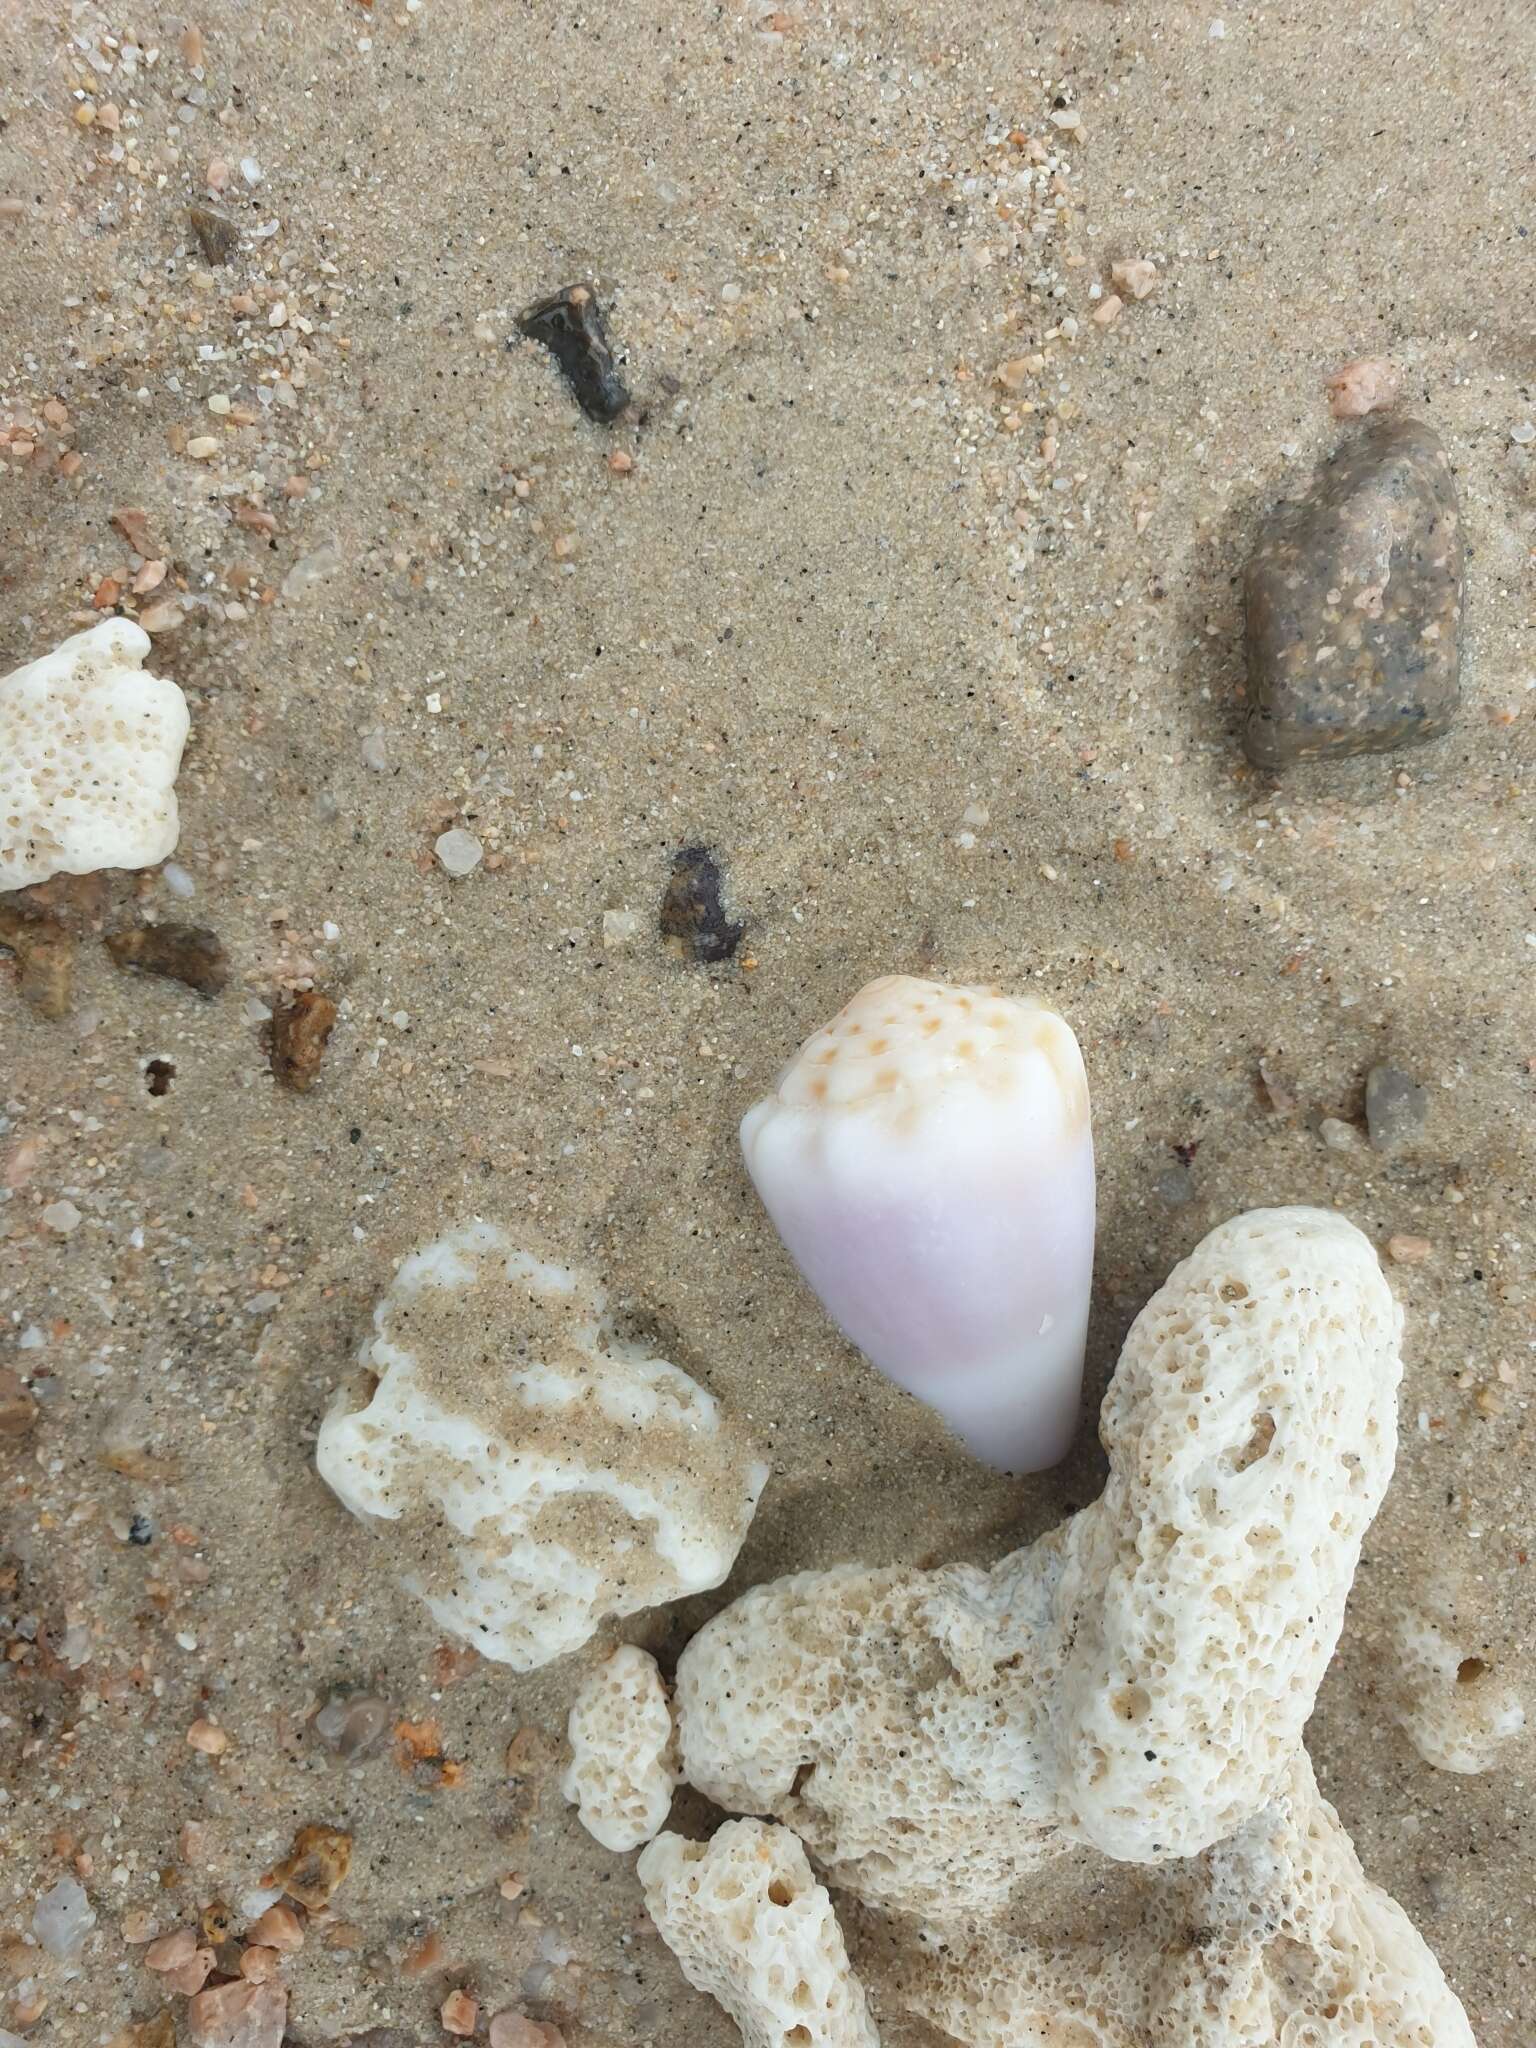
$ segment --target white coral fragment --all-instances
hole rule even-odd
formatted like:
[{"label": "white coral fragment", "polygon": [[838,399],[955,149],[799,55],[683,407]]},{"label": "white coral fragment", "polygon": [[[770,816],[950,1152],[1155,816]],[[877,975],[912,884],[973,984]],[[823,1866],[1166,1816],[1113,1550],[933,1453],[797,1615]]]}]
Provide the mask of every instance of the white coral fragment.
[{"label": "white coral fragment", "polygon": [[73,636],[48,653],[0,677],[0,889],[20,889],[60,873],[82,874],[108,868],[138,869],[166,860],[176,846],[179,827],[174,785],[189,727],[186,701],[176,684],[141,667],[152,642],[139,625],[116,617]]},{"label": "white coral fragment", "polygon": [[1257,1211],[1216,1229],[1146,1306],[1129,1336],[1102,1412],[1112,1474],[1100,1501],[989,1572],[958,1565],[930,1573],[846,1567],[757,1588],[716,1617],[690,1645],[679,1666],[677,1700],[685,1777],[729,1810],[773,1813],[801,1833],[834,1880],[871,1900],[946,1918],[997,1910],[1022,1875],[1069,1842],[1135,1861],[1194,1855],[1232,1831],[1270,1798],[1289,1765],[1338,1634],[1363,1535],[1392,1471],[1400,1314],[1366,1238],[1327,1211]]},{"label": "white coral fragment", "polygon": [[1019,2048],[1045,2042],[1083,2048],[1410,2048],[1476,2048],[1465,2015],[1424,1943],[1399,1907],[1365,1876],[1336,1812],[1320,1797],[1304,1750],[1298,1750],[1275,1798],[1230,1838],[1200,1857],[1148,1872],[1095,1859],[1090,1872],[1057,1865],[1053,1882],[1001,1923],[954,1934],[942,1944],[911,1944],[900,1956],[895,1994],[904,2006],[968,2048]]},{"label": "white coral fragment", "polygon": [[861,1983],[852,1969],[829,1895],[816,1881],[801,1843],[788,1830],[749,1819],[725,1823],[706,1846],[664,1833],[643,1852],[637,1865],[651,1917],[691,1985],[715,1998],[737,2023],[746,2048],[880,2048]]},{"label": "white coral fragment", "polygon": [[1300,1737],[1337,1635],[1363,1537],[1393,1469],[1401,1318],[1367,1239],[1338,1215],[1301,1208],[1250,1213],[1215,1230],[1171,1276],[1134,1324],[1102,1411],[1111,1474],[1101,1500],[989,1571],[838,1568],[755,1589],[712,1620],[680,1660],[676,1698],[684,1776],[726,1809],[773,1815],[802,1837],[831,1881],[872,1906],[924,1918],[925,1940],[881,1947],[892,1996],[968,2048],[1150,2048],[1472,2048],[1466,2018],[1432,1955],[1400,1909],[1365,1878],[1336,1814],[1319,1797]]},{"label": "white coral fragment", "polygon": [[1435,1768],[1458,1774],[1477,1774],[1494,1767],[1507,1744],[1524,1728],[1526,1716],[1520,1696],[1484,1656],[1473,1653],[1457,1639],[1456,1626],[1447,1604],[1412,1609],[1400,1619],[1397,1636],[1398,1720],[1422,1758]]},{"label": "white coral fragment", "polygon": [[567,1730],[573,1758],[562,1780],[563,1795],[577,1807],[583,1825],[604,1847],[623,1853],[651,1840],[665,1824],[679,1776],[672,1716],[666,1688],[654,1658],[634,1645],[622,1645],[582,1683],[571,1710]]},{"label": "white coral fragment", "polygon": [[500,1227],[478,1220],[429,1243],[405,1259],[381,1304],[359,1362],[378,1382],[361,1407],[343,1393],[319,1429],[318,1471],[352,1513],[369,1522],[393,1553],[405,1587],[422,1598],[436,1620],[492,1659],[529,1671],[583,1644],[601,1621],[719,1585],[733,1564],[766,1476],[705,1390],[677,1367],[615,1337],[605,1321],[604,1294],[592,1281],[520,1251]]}]

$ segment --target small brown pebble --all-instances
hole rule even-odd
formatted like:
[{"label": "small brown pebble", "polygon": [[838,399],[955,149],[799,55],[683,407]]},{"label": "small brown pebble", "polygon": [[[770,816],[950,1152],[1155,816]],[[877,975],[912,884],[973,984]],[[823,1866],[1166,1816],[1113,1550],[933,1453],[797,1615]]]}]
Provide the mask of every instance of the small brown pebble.
[{"label": "small brown pebble", "polygon": [[349,1869],[353,1838],[343,1831],[324,1824],[309,1824],[297,1830],[289,1856],[262,1879],[264,1885],[278,1885],[289,1896],[311,1910],[325,1905],[343,1882]]},{"label": "small brown pebble", "polygon": [[132,1909],[125,1913],[120,1924],[120,1932],[125,1943],[136,1945],[153,1940],[155,1922],[153,1913],[149,1909],[140,1907]]},{"label": "small brown pebble", "polygon": [[505,1754],[505,1767],[508,1775],[514,1777],[525,1776],[550,1762],[552,1753],[549,1740],[540,1729],[532,1725],[525,1725],[517,1730],[509,1741]]},{"label": "small brown pebble", "polygon": [[1387,1247],[1389,1255],[1395,1263],[1406,1264],[1422,1263],[1431,1256],[1433,1248],[1431,1241],[1421,1236],[1398,1233],[1389,1238]]},{"label": "small brown pebble", "polygon": [[109,610],[117,604],[122,594],[122,585],[116,577],[107,576],[101,579],[92,594],[92,604],[95,609]]},{"label": "small brown pebble", "polygon": [[21,997],[43,1017],[55,1022],[67,1013],[71,999],[75,941],[57,917],[11,895],[0,898],[0,946],[14,952],[20,967],[18,986]]},{"label": "small brown pebble", "polygon": [[513,1901],[523,1898],[527,1892],[527,1884],[525,1878],[519,1873],[514,1872],[506,1875],[500,1880],[498,1888],[500,1896],[506,1900]]},{"label": "small brown pebble", "polygon": [[211,1948],[199,1947],[189,1959],[177,1967],[164,1973],[167,1985],[181,1996],[191,1997],[200,1991],[214,1967],[215,1955]]},{"label": "small brown pebble", "polygon": [[615,450],[607,457],[607,465],[611,473],[619,475],[628,475],[633,471],[634,461],[631,454],[623,450]]},{"label": "small brown pebble", "polygon": [[564,2048],[564,2036],[559,2028],[550,2023],[535,2021],[520,2013],[510,2010],[499,2013],[492,2018],[489,2030],[490,2048]]},{"label": "small brown pebble", "polygon": [[1360,417],[1395,403],[1402,389],[1402,372],[1390,361],[1383,358],[1359,358],[1346,363],[1328,377],[1324,387],[1329,399],[1332,416],[1336,419]]},{"label": "small brown pebble", "polygon": [[195,2048],[280,2048],[286,2024],[288,1993],[278,1980],[258,1985],[236,1980],[203,1991],[193,1998],[187,2012],[188,2031]]},{"label": "small brown pebble", "polygon": [[193,1722],[187,1730],[186,1738],[187,1744],[204,1755],[219,1756],[228,1750],[229,1739],[225,1729],[206,1719],[200,1718]]},{"label": "small brown pebble", "polygon": [[230,971],[229,959],[216,933],[204,927],[175,924],[146,925],[107,934],[104,943],[118,967],[178,980],[208,999],[219,993],[228,983]]},{"label": "small brown pebble", "polygon": [[234,1919],[230,1907],[223,1900],[215,1900],[203,1909],[200,1915],[200,1926],[204,1941],[215,1947],[232,1937]]},{"label": "small brown pebble", "polygon": [[1101,327],[1108,327],[1118,320],[1124,308],[1124,302],[1115,294],[1111,293],[1103,298],[1095,307],[1091,317],[1093,324]]},{"label": "small brown pebble", "polygon": [[303,1948],[305,1937],[304,1928],[294,1908],[279,1900],[267,1908],[247,1931],[247,1940],[257,1946],[266,1946],[285,1953],[295,1952]]},{"label": "small brown pebble", "polygon": [[160,552],[149,538],[147,530],[147,515],[142,508],[121,508],[110,514],[110,522],[118,531],[133,551],[145,557],[155,556]]},{"label": "small brown pebble", "polygon": [[478,2004],[475,1998],[462,1989],[454,1989],[445,1999],[440,2008],[440,2019],[445,2032],[464,2038],[473,2035],[478,2021]]},{"label": "small brown pebble", "polygon": [[1155,287],[1159,280],[1157,268],[1149,259],[1133,258],[1111,264],[1111,279],[1118,291],[1137,301],[1145,299]]},{"label": "small brown pebble", "polygon": [[188,218],[203,254],[209,264],[226,265],[239,246],[239,227],[234,221],[210,208],[195,204],[188,208]]},{"label": "small brown pebble", "polygon": [[245,1948],[240,1956],[239,1965],[240,1975],[249,1982],[258,1983],[266,1982],[277,1974],[281,1966],[281,1956],[275,1948],[257,1945]]},{"label": "small brown pebble", "polygon": [[1297,1099],[1294,1091],[1273,1059],[1262,1056],[1258,1063],[1258,1075],[1262,1091],[1272,1112],[1278,1115],[1288,1115],[1295,1109]]},{"label": "small brown pebble", "polygon": [[168,2006],[151,2018],[129,2025],[113,2036],[108,2044],[108,2048],[176,2048],[174,2009]]},{"label": "small brown pebble", "polygon": [[407,1954],[401,1964],[401,1973],[411,1978],[430,1974],[443,1966],[446,1953],[441,1936],[434,1930],[428,1932],[418,1946]]},{"label": "small brown pebble", "polygon": [[[0,1368],[0,1437],[15,1440],[24,1436],[35,1426],[38,1413],[37,1403],[19,1375],[9,1368]],[[125,1939],[133,1939],[125,1933]]]},{"label": "small brown pebble", "polygon": [[191,1928],[181,1927],[150,1942],[143,1959],[145,1967],[157,1971],[168,1971],[178,1968],[192,1959],[197,1949],[197,1937]]},{"label": "small brown pebble", "polygon": [[270,1067],[280,1084],[296,1092],[307,1092],[317,1076],[338,1013],[335,1001],[317,990],[307,990],[277,1002],[270,1025]]}]

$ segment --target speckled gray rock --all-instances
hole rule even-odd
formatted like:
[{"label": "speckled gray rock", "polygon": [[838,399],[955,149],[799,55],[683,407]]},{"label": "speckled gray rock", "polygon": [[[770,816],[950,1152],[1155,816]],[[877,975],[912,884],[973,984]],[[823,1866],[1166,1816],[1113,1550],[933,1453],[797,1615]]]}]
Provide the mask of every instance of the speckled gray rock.
[{"label": "speckled gray rock", "polygon": [[1428,1106],[1428,1092],[1405,1071],[1381,1064],[1371,1069],[1367,1077],[1366,1112],[1370,1144],[1378,1151],[1393,1152],[1411,1143],[1417,1136],[1424,1122]]},{"label": "speckled gray rock", "polygon": [[1422,422],[1383,415],[1350,437],[1324,468],[1305,498],[1279,506],[1264,526],[1245,578],[1246,641],[1250,702],[1243,744],[1256,765],[1275,768],[1306,760],[1392,750],[1445,733],[1458,704],[1464,554],[1454,481],[1438,437]]}]

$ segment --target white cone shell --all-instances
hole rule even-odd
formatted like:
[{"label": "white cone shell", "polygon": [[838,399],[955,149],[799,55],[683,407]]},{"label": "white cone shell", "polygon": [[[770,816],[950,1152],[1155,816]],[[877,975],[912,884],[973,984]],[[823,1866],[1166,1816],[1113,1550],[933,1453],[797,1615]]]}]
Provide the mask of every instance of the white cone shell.
[{"label": "white cone shell", "polygon": [[1041,1005],[988,991],[892,976],[868,984],[826,1028],[813,1036],[740,1126],[744,1160],[766,1208],[805,1278],[841,1329],[889,1377],[940,1412],[980,1458],[1001,1470],[1039,1470],[1063,1457],[1077,1425],[1094,1241],[1095,1190],[1087,1082],[1077,1041],[1063,1019]]}]

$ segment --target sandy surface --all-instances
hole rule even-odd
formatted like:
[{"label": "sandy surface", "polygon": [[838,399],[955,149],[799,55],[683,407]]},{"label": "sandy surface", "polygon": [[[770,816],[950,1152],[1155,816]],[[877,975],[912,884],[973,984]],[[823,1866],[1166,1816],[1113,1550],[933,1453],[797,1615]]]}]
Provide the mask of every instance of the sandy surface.
[{"label": "sandy surface", "polygon": [[[1074,1021],[1093,1076],[1103,1195],[1090,1375],[1095,1400],[1136,1307],[1205,1228],[1243,1206],[1312,1199],[1433,1248],[1392,1273],[1409,1313],[1402,1452],[1310,1734],[1321,1777],[1365,1859],[1439,1952],[1486,2048],[1531,2040],[1532,1741],[1480,1778],[1434,1772],[1391,1722],[1395,1621],[1432,1579],[1454,1596],[1466,1644],[1536,1700],[1531,1437],[1536,763],[1531,466],[1509,432],[1534,416],[1528,12],[1502,4],[1226,7],[1114,5],[789,7],[767,34],[737,5],[585,9],[495,1],[205,0],[198,72],[170,9],[9,2],[0,19],[0,318],[7,417],[0,667],[51,646],[132,563],[109,514],[142,506],[180,623],[156,647],[193,706],[178,855],[191,906],[155,876],[69,892],[84,931],[72,1017],[46,1023],[2,985],[0,1360],[33,1383],[41,1419],[4,1459],[2,1778],[1,2025],[46,1996],[41,2038],[95,2043],[166,2002],[121,1932],[241,1899],[304,1821],[349,1828],[356,1846],[331,1927],[292,1961],[292,2039],[312,2046],[391,2019],[418,2042],[455,1984],[499,2009],[554,1935],[573,1960],[535,1990],[575,2047],[735,2040],[645,1928],[631,1868],[585,1838],[551,1776],[580,1658],[531,1679],[457,1666],[312,1473],[313,1430],[398,1255],[444,1223],[478,1212],[605,1276],[624,1310],[756,1429],[775,1471],[732,1585],[840,1559],[987,1557],[1093,1495],[1102,1466],[1089,1424],[1062,1470],[1021,1484],[988,1477],[828,1333],[743,1180],[733,1124],[794,1044],[870,974],[895,968],[1036,989]],[[1453,736],[1416,754],[1269,785],[1241,761],[1236,579],[1260,514],[1336,441],[1320,379],[1356,352],[1390,351],[1455,462],[1472,556],[1466,704]],[[522,304],[581,275],[599,280],[636,404],[614,431],[585,422],[540,350],[504,346]],[[237,975],[218,1001],[117,971],[91,932],[134,898],[217,928]],[[654,927],[671,851],[710,845],[748,932],[734,964],[707,970],[668,957]],[[450,1760],[336,1766],[304,1728],[334,1683],[370,1682]],[[259,1004],[311,978],[342,1011],[315,1091],[278,1093],[258,1044]],[[1416,1155],[1329,1150],[1319,1118],[1359,1119],[1366,1071],[1387,1057],[1425,1081],[1433,1105]],[[16,1950],[38,1891],[78,1867],[99,1919],[74,1975]],[[216,158],[245,241],[228,268],[206,270],[185,223]],[[1089,320],[1109,260],[1145,253],[1162,282],[1107,330]],[[651,1614],[626,1632],[670,1658],[722,1596]],[[430,857],[445,824],[472,828],[495,861],[455,882]],[[289,598],[287,572],[334,542],[336,572]],[[1008,393],[997,365],[1049,348],[1049,362]],[[185,1742],[199,1716],[228,1731],[218,1760]],[[603,912],[636,911],[637,937],[605,949]],[[1030,136],[1062,157],[1021,188]],[[401,1974],[431,1930],[444,1967]],[[82,1220],[62,1237],[42,1212],[67,1198]],[[890,2015],[889,2048],[929,2039]]]}]

